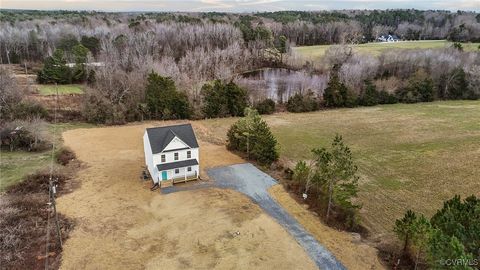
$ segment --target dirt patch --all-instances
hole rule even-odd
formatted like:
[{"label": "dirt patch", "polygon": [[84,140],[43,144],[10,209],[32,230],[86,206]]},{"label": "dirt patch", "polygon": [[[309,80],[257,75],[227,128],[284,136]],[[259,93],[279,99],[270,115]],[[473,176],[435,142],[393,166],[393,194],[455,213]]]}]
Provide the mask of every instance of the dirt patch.
[{"label": "dirt patch", "polygon": [[381,263],[377,254],[377,250],[366,243],[364,243],[358,234],[353,234],[336,230],[322,223],[319,218],[307,209],[308,205],[302,205],[296,202],[281,185],[276,185],[269,189],[270,195],[292,215],[296,218],[299,223],[306,229],[321,243],[339,259],[348,269],[387,269]]},{"label": "dirt patch", "polygon": [[[277,223],[263,212],[245,196],[231,190],[213,189],[186,191],[166,195],[149,191],[151,183],[140,180],[141,173],[144,168],[144,160],[142,136],[146,127],[169,124],[173,122],[153,122],[144,124],[91,129],[77,129],[64,133],[65,145],[71,148],[86,167],[77,174],[82,187],[58,199],[58,208],[61,213],[77,220],[76,228],[65,243],[61,269],[145,269],[251,269],[316,269],[314,264],[295,240]],[[242,162],[240,158],[226,151],[224,147],[200,140],[200,163],[203,168],[221,166]]]}]

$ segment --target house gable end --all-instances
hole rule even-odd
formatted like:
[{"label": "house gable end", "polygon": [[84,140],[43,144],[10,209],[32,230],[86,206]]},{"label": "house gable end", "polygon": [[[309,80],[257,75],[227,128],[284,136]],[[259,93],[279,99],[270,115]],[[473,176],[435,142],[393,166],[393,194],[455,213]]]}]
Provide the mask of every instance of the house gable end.
[{"label": "house gable end", "polygon": [[166,146],[163,150],[162,152],[166,152],[175,150],[180,149],[190,148],[190,146],[188,145],[179,138],[176,135]]}]

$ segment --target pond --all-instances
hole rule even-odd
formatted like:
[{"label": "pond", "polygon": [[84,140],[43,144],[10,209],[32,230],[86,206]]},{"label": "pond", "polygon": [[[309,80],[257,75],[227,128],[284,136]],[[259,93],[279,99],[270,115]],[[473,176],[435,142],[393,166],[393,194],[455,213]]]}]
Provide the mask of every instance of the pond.
[{"label": "pond", "polygon": [[297,71],[281,68],[266,68],[245,73],[241,77],[237,78],[236,83],[248,90],[249,95],[253,102],[259,101],[266,98],[270,98],[278,103],[282,103],[287,101],[289,97],[297,93],[303,93],[311,89],[316,95],[322,95],[323,91],[326,87],[328,82],[328,77],[325,75],[312,75],[304,71]]}]

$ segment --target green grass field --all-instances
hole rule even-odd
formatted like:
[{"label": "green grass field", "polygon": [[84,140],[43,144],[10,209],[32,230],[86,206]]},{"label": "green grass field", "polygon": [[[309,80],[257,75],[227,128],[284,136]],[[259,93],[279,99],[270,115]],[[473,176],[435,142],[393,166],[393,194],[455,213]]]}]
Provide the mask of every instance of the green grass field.
[{"label": "green grass field", "polygon": [[[58,85],[58,91],[59,95],[72,94],[82,94],[84,93],[82,85],[75,84],[71,84],[69,85]],[[56,86],[54,85],[38,85],[38,90],[41,95],[55,95],[56,93]]]},{"label": "green grass field", "polygon": [[[400,217],[408,208],[429,215],[442,206],[442,202],[456,194],[464,196],[474,194],[480,197],[480,101],[447,101],[427,103],[387,105],[346,109],[339,109],[300,114],[284,113],[265,117],[280,145],[281,158],[293,161],[304,159],[309,159],[311,148],[328,146],[336,133],[341,134],[347,144],[351,147],[359,168],[361,176],[359,201],[364,205],[361,211],[362,221],[380,241],[385,234],[391,235],[395,219]],[[235,119],[209,119],[203,122],[216,136],[225,136],[228,127]]]},{"label": "green grass field", "polygon": [[[452,42],[444,40],[427,40],[425,41],[404,41],[388,43],[370,43],[354,45],[355,50],[360,53],[367,53],[375,55],[378,55],[385,50],[392,49],[392,48],[399,49],[430,49],[428,48],[437,49],[444,48],[452,46]],[[317,46],[308,46],[296,47],[292,49],[296,52],[308,58],[317,59],[322,57],[325,53],[325,51],[332,45],[319,45]],[[479,51],[478,47],[480,43],[463,43],[464,51]]]},{"label": "green grass field", "polygon": [[[51,150],[42,151],[42,152],[11,151],[0,150],[0,192],[4,190],[7,187],[23,179],[27,175],[42,169],[48,169],[51,161]],[[54,126],[50,124],[48,128],[53,140],[55,140],[56,146],[56,150],[60,148],[62,144],[61,133],[69,129],[92,127],[92,125],[83,123],[69,124],[62,123],[57,125],[56,131],[54,135]]]}]

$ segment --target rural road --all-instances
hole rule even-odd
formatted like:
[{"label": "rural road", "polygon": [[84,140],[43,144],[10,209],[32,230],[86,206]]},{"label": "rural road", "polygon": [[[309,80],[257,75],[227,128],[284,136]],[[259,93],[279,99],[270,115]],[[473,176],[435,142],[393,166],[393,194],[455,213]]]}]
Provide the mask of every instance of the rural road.
[{"label": "rural road", "polygon": [[210,169],[207,172],[210,177],[215,180],[215,186],[222,188],[229,188],[240,192],[248,196],[290,233],[304,249],[320,269],[327,270],[346,269],[339,261],[310,234],[290,215],[269,195],[268,189],[277,183],[273,178],[259,170],[249,163],[220,167]]}]

